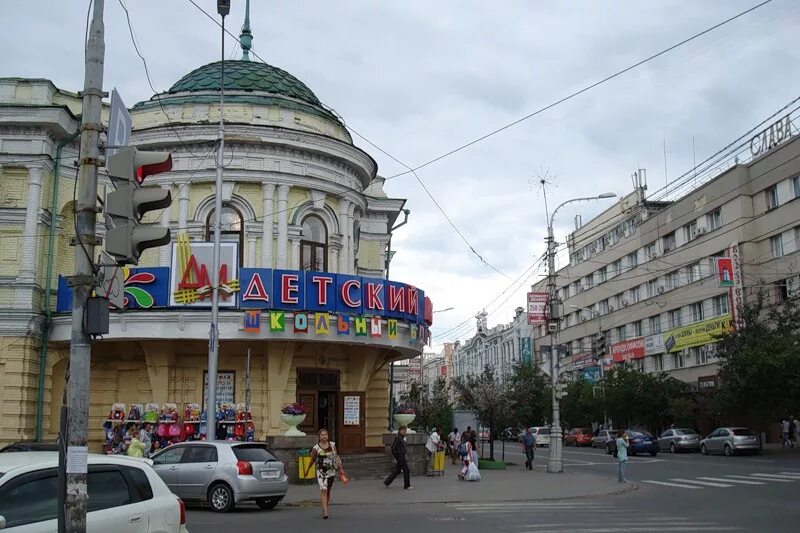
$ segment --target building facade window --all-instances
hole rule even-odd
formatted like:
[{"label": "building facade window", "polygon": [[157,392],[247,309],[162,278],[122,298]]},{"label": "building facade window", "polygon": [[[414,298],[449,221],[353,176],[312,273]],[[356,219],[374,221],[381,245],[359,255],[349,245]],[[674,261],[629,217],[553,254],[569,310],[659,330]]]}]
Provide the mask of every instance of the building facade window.
[{"label": "building facade window", "polygon": [[640,301],[640,287],[636,286],[631,289],[630,290],[631,303],[636,303]]},{"label": "building facade window", "polygon": [[651,260],[656,257],[657,257],[657,246],[656,242],[652,242],[645,247],[645,253],[647,260]]},{"label": "building facade window", "polygon": [[314,215],[309,215],[302,221],[302,234],[300,256],[301,269],[312,271],[328,271],[328,238],[327,229],[322,219]]},{"label": "building facade window", "polygon": [[687,273],[688,283],[692,283],[699,280],[701,277],[701,269],[700,264],[701,263],[697,262],[692,264],[687,267]]},{"label": "building facade window", "polygon": [[676,248],[676,237],[674,231],[663,237],[663,245],[664,253],[668,253]]},{"label": "building facade window", "polygon": [[780,234],[770,237],[770,247],[773,258],[778,258],[783,256],[784,254],[782,238],[782,234]]},{"label": "building facade window", "polygon": [[692,318],[693,322],[698,322],[704,320],[703,306],[702,302],[698,302],[691,305]]},{"label": "building facade window", "polygon": [[777,184],[765,190],[765,199],[767,211],[778,207],[778,195]]},{"label": "building facade window", "polygon": [[661,333],[661,319],[660,315],[655,315],[657,316],[650,317],[648,321],[648,329],[650,334],[657,334]]},{"label": "building facade window", "polygon": [[622,341],[626,340],[626,328],[625,326],[621,326],[616,329],[617,339],[618,341]]},{"label": "building facade window", "polygon": [[722,225],[721,208],[719,208],[707,214],[707,226],[709,231],[715,230],[721,227]]},{"label": "building facade window", "polygon": [[643,324],[641,320],[633,323],[633,332],[634,336],[639,337],[643,335]]},{"label": "building facade window", "polygon": [[636,252],[632,252],[634,253],[628,254],[627,259],[628,269],[632,269],[638,266],[638,255]]},{"label": "building facade window", "polygon": [[727,293],[713,298],[713,307],[715,316],[720,316],[725,315],[729,313],[729,302]]},{"label": "building facade window", "polygon": [[659,354],[654,356],[654,365],[655,371],[656,371],[660,372],[664,370],[663,355]]},{"label": "building facade window", "polygon": [[795,198],[796,198],[800,197],[800,176],[795,176],[797,177],[792,178],[793,189]]},{"label": "building facade window", "polygon": [[676,309],[668,312],[668,321],[670,329],[676,328],[681,326],[681,309]]},{"label": "building facade window", "polygon": [[600,269],[599,268],[598,273],[599,283],[603,283],[607,281],[607,271],[606,267],[604,267]]},{"label": "building facade window", "polygon": [[[238,244],[239,262],[243,265],[244,247],[244,228],[242,215],[237,209],[228,204],[223,204],[220,220],[220,236],[221,242],[234,242]],[[214,237],[215,223],[216,219],[214,210],[212,209],[207,218],[206,225],[206,241],[212,241]]]},{"label": "building facade window", "polygon": [[774,283],[775,302],[780,303],[785,302],[788,298],[788,293],[787,284],[786,280],[779,280]]},{"label": "building facade window", "polygon": [[688,224],[684,225],[683,229],[684,231],[684,241],[687,242],[691,241],[698,236],[697,225],[697,221],[693,221]]},{"label": "building facade window", "polygon": [[685,357],[683,352],[678,352],[673,354],[673,367],[676,368],[684,368],[685,366]]},{"label": "building facade window", "polygon": [[678,271],[674,271],[669,273],[665,277],[667,290],[673,290],[679,288],[679,275]]},{"label": "building facade window", "polygon": [[647,297],[650,298],[655,297],[658,293],[658,281],[656,280],[651,280],[647,282]]},{"label": "building facade window", "polygon": [[611,264],[611,269],[612,277],[616,276],[620,274],[621,274],[622,268],[622,260],[618,259]]}]

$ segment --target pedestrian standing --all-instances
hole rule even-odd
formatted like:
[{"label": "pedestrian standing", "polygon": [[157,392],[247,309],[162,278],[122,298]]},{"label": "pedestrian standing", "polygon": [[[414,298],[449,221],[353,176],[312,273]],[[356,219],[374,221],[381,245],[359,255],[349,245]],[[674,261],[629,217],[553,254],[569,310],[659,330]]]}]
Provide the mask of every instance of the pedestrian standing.
[{"label": "pedestrian standing", "polygon": [[311,449],[311,459],[305,470],[305,476],[307,477],[312,463],[316,468],[316,475],[321,495],[321,499],[323,511],[323,519],[328,519],[329,515],[329,507],[330,495],[337,472],[341,467],[341,462],[336,451],[335,443],[329,440],[329,434],[326,428],[321,428],[318,434],[318,443]]},{"label": "pedestrian standing", "polygon": [[783,442],[782,447],[790,447],[789,434],[790,426],[789,421],[784,417],[781,423],[781,429],[783,438]]},{"label": "pedestrian standing", "polygon": [[527,428],[523,437],[523,450],[525,454],[526,458],[525,466],[529,470],[533,470],[534,457],[535,453],[536,439],[530,428]]},{"label": "pedestrian standing", "polygon": [[618,483],[628,483],[625,474],[628,457],[628,436],[624,430],[620,430],[615,441],[618,461]]},{"label": "pedestrian standing", "polygon": [[471,451],[470,456],[474,464],[477,465],[479,460],[479,449],[478,444],[477,433],[475,430],[471,430],[469,440],[471,447]]},{"label": "pedestrian standing", "polygon": [[794,415],[791,415],[788,420],[789,424],[789,442],[792,448],[795,444],[797,435],[796,431],[796,427],[794,423],[795,419]]},{"label": "pedestrian standing", "polygon": [[441,440],[436,427],[433,427],[429,435],[425,446],[427,458],[427,465],[428,475],[433,475],[435,455],[441,446]]},{"label": "pedestrian standing", "polygon": [[145,457],[150,457],[152,450],[152,435],[151,431],[152,425],[148,422],[144,422],[139,432],[139,439],[145,447],[144,454]]},{"label": "pedestrian standing", "polygon": [[461,441],[461,437],[458,431],[458,428],[454,427],[452,431],[448,436],[448,441],[450,448],[450,452],[452,464],[453,465],[457,464],[458,453],[458,449],[460,445]]},{"label": "pedestrian standing", "polygon": [[404,477],[404,489],[409,490],[413,489],[410,483],[410,472],[407,461],[407,455],[405,437],[408,427],[404,425],[399,428],[392,445],[391,450],[392,455],[395,462],[395,468],[385,480],[384,485],[388,488],[397,476],[402,472]]},{"label": "pedestrian standing", "polygon": [[800,421],[796,416],[792,421],[792,425],[794,426],[795,434],[795,444],[796,444],[800,445]]}]

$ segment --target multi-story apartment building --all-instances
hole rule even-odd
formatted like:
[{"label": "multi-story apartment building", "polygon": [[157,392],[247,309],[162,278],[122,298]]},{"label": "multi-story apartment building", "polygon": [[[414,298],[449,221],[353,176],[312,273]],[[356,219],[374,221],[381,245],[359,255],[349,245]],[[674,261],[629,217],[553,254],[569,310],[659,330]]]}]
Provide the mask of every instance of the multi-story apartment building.
[{"label": "multi-story apartment building", "polygon": [[[562,354],[561,371],[576,372],[593,365],[592,342],[600,332],[606,337],[606,368],[621,363],[632,364],[648,372],[665,371],[682,380],[714,387],[718,363],[715,353],[715,334],[734,326],[738,309],[734,302],[751,302],[761,290],[772,303],[800,294],[800,200],[800,140],[787,134],[765,151],[759,134],[740,145],[752,152],[750,161],[735,164],[674,202],[652,202],[645,199],[645,183],[638,181],[636,190],[568,237],[569,265],[556,272],[557,297],[562,301],[558,343]],[[548,354],[551,339],[544,325],[534,332],[536,353]],[[547,279],[534,285],[533,291],[547,292]],[[718,264],[717,258],[732,258]]]},{"label": "multi-story apartment building", "polygon": [[476,316],[477,326],[477,333],[463,344],[456,342],[454,346],[453,369],[453,377],[462,377],[482,372],[484,368],[488,366],[493,368],[500,379],[505,380],[513,371],[513,366],[519,362],[532,362],[532,343],[531,338],[533,327],[528,324],[524,308],[516,308],[514,320],[507,324],[496,326],[490,329],[487,324],[487,315],[484,310]]}]

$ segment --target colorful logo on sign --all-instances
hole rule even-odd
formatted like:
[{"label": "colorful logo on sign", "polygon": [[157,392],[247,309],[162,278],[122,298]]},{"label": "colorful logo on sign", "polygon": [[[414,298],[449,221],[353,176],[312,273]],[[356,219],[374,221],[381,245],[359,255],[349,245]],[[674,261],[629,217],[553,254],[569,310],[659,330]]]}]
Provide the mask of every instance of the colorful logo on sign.
[{"label": "colorful logo on sign", "polygon": [[[124,308],[129,309],[143,309],[164,308],[168,306],[169,284],[169,267],[137,267],[133,268],[123,267],[122,271],[124,282]],[[58,282],[58,289],[56,307],[56,312],[70,312],[72,307],[72,291],[67,282],[66,278],[60,276]]]},{"label": "colorful logo on sign", "polygon": [[[213,245],[209,243],[195,243],[193,248],[186,233],[180,233],[174,246],[173,261],[173,288],[172,297],[173,305],[210,305],[212,293],[212,283],[208,272],[212,263]],[[238,253],[236,243],[221,243],[221,260],[218,273],[218,279],[220,294],[220,305],[230,307],[234,306],[234,300],[230,297],[240,289],[239,282],[236,278],[238,263]]]}]

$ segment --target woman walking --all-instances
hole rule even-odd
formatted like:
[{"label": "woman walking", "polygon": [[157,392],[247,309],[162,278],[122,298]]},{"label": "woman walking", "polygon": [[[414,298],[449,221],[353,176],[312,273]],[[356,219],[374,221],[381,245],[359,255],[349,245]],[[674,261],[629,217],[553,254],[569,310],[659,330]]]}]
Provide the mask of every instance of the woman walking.
[{"label": "woman walking", "polygon": [[318,444],[313,447],[311,451],[311,460],[306,468],[305,474],[307,478],[312,463],[316,469],[316,475],[321,494],[321,500],[323,512],[323,519],[328,519],[329,515],[329,507],[330,495],[337,473],[341,468],[341,462],[336,451],[335,443],[329,440],[329,434],[327,429],[322,428],[318,434]]}]

